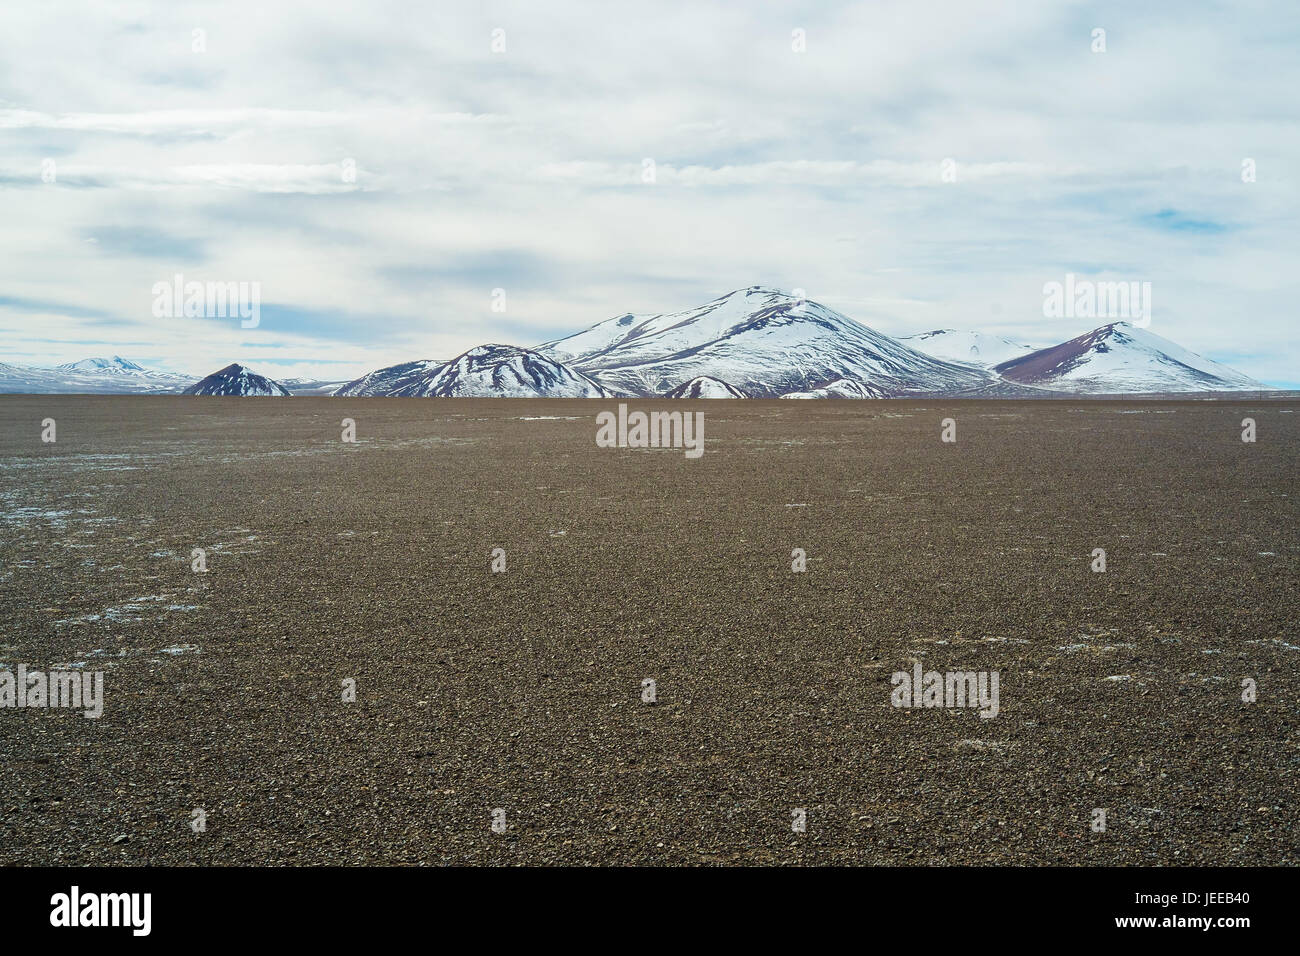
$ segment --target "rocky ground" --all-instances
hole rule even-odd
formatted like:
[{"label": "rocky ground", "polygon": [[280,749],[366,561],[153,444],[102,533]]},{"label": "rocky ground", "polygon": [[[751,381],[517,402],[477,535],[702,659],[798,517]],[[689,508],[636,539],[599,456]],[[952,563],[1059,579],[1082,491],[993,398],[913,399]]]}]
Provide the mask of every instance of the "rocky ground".
[{"label": "rocky ground", "polygon": [[[633,402],[633,407],[704,410],[706,453],[596,448],[595,417],[610,401],[1,397],[0,402],[0,666],[103,670],[105,711],[98,721],[60,710],[0,709],[0,864],[283,864],[1276,864],[1300,862],[1300,607],[1299,402]],[[924,669],[998,671],[1001,713],[891,707],[891,673]],[[957,419],[957,443],[940,442],[942,418]],[[340,442],[342,418],[356,419],[357,444]],[[1242,418],[1257,420],[1258,442],[1241,442]],[[57,420],[57,442],[40,442],[43,418]],[[1107,550],[1106,573],[1091,571],[1093,548]],[[806,550],[807,572],[791,572],[793,549]],[[207,573],[190,570],[194,548],[205,550]],[[1258,700],[1242,702],[1243,678],[1257,682]],[[491,550],[500,547],[508,570],[491,573]],[[1092,832],[1093,809],[1106,809],[1106,832]],[[655,681],[656,704],[642,702],[644,679]]]}]

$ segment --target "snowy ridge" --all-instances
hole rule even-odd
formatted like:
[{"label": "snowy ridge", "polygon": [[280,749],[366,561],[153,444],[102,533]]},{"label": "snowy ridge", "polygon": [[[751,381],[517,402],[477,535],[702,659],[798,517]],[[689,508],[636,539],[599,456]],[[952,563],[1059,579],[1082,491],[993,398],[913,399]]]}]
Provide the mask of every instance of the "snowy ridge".
[{"label": "snowy ridge", "polygon": [[868,383],[890,395],[976,386],[993,378],[984,370],[935,359],[824,306],[757,285],[725,295],[695,310],[651,316],[622,315],[566,338],[544,344],[537,349],[614,388],[643,396],[662,395],[681,382],[704,376],[724,381],[752,397],[775,397],[789,392],[811,389],[841,377]]},{"label": "snowy ridge", "polygon": [[887,397],[885,393],[879,389],[851,379],[838,379],[821,387],[807,391],[793,392],[780,396],[783,399],[823,399],[827,398],[846,399],[875,399]]},{"label": "snowy ridge", "polygon": [[666,393],[665,397],[670,398],[705,399],[742,399],[746,397],[742,392],[726,382],[707,376],[699,376],[674,388]]},{"label": "snowy ridge", "polygon": [[922,352],[945,361],[960,362],[986,367],[990,367],[1025,355],[1035,350],[1032,346],[1014,342],[1001,337],[981,332],[950,329],[941,329],[900,337],[900,341]]},{"label": "snowy ridge", "polygon": [[1125,322],[1115,322],[1058,345],[997,365],[995,369],[1005,380],[1029,386],[1087,393],[1142,393],[1255,390],[1268,388],[1232,369],[1191,352],[1160,336]]},{"label": "snowy ridge", "polygon": [[326,396],[331,395],[349,383],[345,381],[328,381],[316,379],[296,378],[278,379],[278,381],[294,396],[303,395]]},{"label": "snowy ridge", "polygon": [[0,393],[172,393],[234,395],[330,394],[339,396],[486,397],[884,398],[913,396],[1040,397],[1051,395],[1254,391],[1269,388],[1228,367],[1195,354],[1158,335],[1123,322],[1112,323],[1053,347],[1038,349],[984,332],[937,329],[896,340],[822,305],[769,288],[755,286],[733,291],[692,310],[653,315],[622,314],[585,330],[531,349],[497,344],[478,346],[449,361],[419,360],[378,369],[345,384],[292,380],[286,386],[233,364],[195,384],[192,377],[147,369],[119,356],[86,359],[48,369],[0,363]]},{"label": "snowy ridge", "polygon": [[613,396],[613,392],[581,373],[536,351],[513,346],[492,344],[477,347],[418,376],[411,376],[386,394],[396,397],[509,397],[592,398]]},{"label": "snowy ridge", "polygon": [[184,391],[185,395],[208,396],[273,397],[288,397],[291,393],[280,383],[257,374],[238,364],[231,364],[199,381]]},{"label": "snowy ridge", "polygon": [[61,364],[56,367],[61,370],[93,372],[98,371],[104,371],[119,374],[147,374],[147,370],[135,363],[115,355],[111,358],[90,358],[70,363]]},{"label": "snowy ridge", "polygon": [[334,390],[331,394],[346,397],[390,396],[404,393],[407,388],[424,381],[443,367],[446,363],[433,360],[419,360],[383,368],[369,373]]},{"label": "snowy ridge", "polygon": [[178,394],[195,382],[196,377],[148,369],[117,355],[110,358],[91,358],[59,365],[53,369],[0,363],[0,393],[55,394],[137,393],[150,394]]}]

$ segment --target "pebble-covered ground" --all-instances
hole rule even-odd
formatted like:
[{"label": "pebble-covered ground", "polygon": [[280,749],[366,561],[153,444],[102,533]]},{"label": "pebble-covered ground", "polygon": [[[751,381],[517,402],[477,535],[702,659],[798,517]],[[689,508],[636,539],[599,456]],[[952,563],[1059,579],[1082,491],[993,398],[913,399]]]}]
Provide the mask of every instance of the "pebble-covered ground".
[{"label": "pebble-covered ground", "polygon": [[[127,864],[1279,864],[1300,862],[1300,482],[1297,402],[630,402],[631,407],[704,411],[706,452],[597,448],[595,415],[616,401],[0,397],[0,667],[102,670],[105,700],[100,720],[64,710],[0,709],[0,864]],[[891,707],[892,673],[922,668],[998,672],[1000,712]],[[342,418],[355,418],[357,443],[341,442]],[[1256,419],[1257,442],[1241,441],[1243,417]],[[945,417],[956,419],[957,442],[940,442]],[[44,418],[56,419],[57,442],[40,441]],[[1106,572],[1092,571],[1094,548],[1106,549]],[[493,548],[504,550],[506,572],[491,572]],[[793,549],[806,552],[807,571],[792,572]],[[193,549],[205,551],[206,574],[192,571]]]}]

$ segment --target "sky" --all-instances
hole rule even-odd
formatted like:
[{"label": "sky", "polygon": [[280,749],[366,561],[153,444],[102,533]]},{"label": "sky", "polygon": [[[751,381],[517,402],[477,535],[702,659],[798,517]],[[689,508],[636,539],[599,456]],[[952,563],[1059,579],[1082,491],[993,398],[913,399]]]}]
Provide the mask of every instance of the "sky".
[{"label": "sky", "polygon": [[[1270,384],[1300,388],[1300,107],[1300,5],[1291,0],[1213,3],[920,0],[865,2],[397,2],[76,2],[0,4],[0,362],[45,365],[116,353],[148,366],[202,375],[235,361],[272,376],[344,380],[397,361],[450,358],[480,343],[540,344],[624,313],[678,312],[751,284],[794,290],[892,336],[939,328],[977,329],[1045,347],[1108,321],[1044,317],[1044,285],[1066,278],[1151,282],[1151,331]],[[243,329],[238,316],[155,314],[156,284],[183,281],[258,283],[260,324]]]}]

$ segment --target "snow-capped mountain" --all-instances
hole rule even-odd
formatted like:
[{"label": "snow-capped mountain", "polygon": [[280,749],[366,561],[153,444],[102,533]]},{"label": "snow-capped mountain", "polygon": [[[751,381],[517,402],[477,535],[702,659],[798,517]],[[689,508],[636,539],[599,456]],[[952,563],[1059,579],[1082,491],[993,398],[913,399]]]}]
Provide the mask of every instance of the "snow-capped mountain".
[{"label": "snow-capped mountain", "polygon": [[434,360],[419,360],[387,367],[371,372],[338,388],[332,394],[343,397],[380,397],[407,394],[407,388],[420,385],[448,363]]},{"label": "snow-capped mountain", "polygon": [[735,399],[747,397],[742,392],[726,382],[707,376],[699,376],[672,389],[666,393],[664,397],[671,398],[706,399]]},{"label": "snow-capped mountain", "polygon": [[257,374],[238,364],[232,364],[206,377],[185,390],[185,395],[220,396],[240,396],[244,397],[259,396],[289,397],[291,393],[280,383]]},{"label": "snow-capped mountain", "polygon": [[1230,368],[1197,355],[1158,335],[1125,322],[1115,322],[1055,346],[1039,350],[996,366],[995,370],[1007,381],[1053,390],[1095,393],[1149,393],[1248,390],[1261,390],[1267,387]]},{"label": "snow-capped mountain", "polygon": [[537,397],[568,398],[611,397],[614,393],[580,372],[535,351],[514,346],[490,344],[472,349],[446,363],[411,363],[372,373],[338,391],[338,395],[384,395],[392,397]]},{"label": "snow-capped mountain", "polygon": [[90,372],[101,371],[122,374],[137,374],[147,372],[143,367],[135,363],[115,355],[111,358],[89,358],[74,362],[61,364],[56,367],[61,370]]},{"label": "snow-capped mountain", "polygon": [[840,378],[816,389],[787,393],[779,397],[786,399],[822,399],[827,398],[850,399],[874,399],[888,397],[882,390],[854,380]]},{"label": "snow-capped mountain", "polygon": [[1118,321],[1058,345],[1038,350],[988,333],[939,329],[895,340],[822,305],[756,286],[726,294],[696,309],[651,316],[625,314],[533,349],[503,345],[481,345],[449,361],[419,360],[379,369],[345,384],[298,380],[275,382],[234,363],[195,384],[193,377],[147,369],[119,356],[86,359],[49,369],[0,363],[0,393],[180,393],[208,395],[290,395],[453,397],[881,398],[931,395],[973,398],[1019,398],[1072,393],[1108,394],[1261,390],[1269,388],[1228,367],[1195,354],[1147,330]]},{"label": "snow-capped mountain", "polygon": [[302,378],[285,378],[277,381],[293,395],[326,396],[333,394],[348,383],[343,381],[330,381]]},{"label": "snow-capped mountain", "polygon": [[900,341],[921,352],[949,362],[962,362],[985,367],[990,367],[1025,355],[1035,350],[1033,346],[1017,343],[998,336],[980,332],[949,329],[941,329],[900,337]]},{"label": "snow-capped mountain", "polygon": [[730,293],[693,310],[653,316],[621,315],[584,331],[540,346],[537,351],[568,364],[612,388],[643,396],[664,394],[679,383],[702,376],[719,379],[753,397],[776,397],[788,392],[811,389],[838,378],[851,378],[893,394],[924,393],[978,385],[993,378],[985,370],[935,359],[824,306],[758,286]]},{"label": "snow-capped mountain", "polygon": [[195,377],[145,368],[119,356],[108,358],[91,358],[47,368],[0,363],[0,393],[54,394],[59,393],[76,394],[115,393],[178,394],[195,381]]}]

